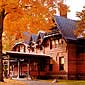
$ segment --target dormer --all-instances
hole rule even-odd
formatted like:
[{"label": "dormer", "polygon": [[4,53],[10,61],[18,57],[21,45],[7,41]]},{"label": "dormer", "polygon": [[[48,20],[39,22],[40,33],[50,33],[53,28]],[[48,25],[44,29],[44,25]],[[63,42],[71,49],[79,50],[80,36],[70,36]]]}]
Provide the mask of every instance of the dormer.
[{"label": "dormer", "polygon": [[27,46],[28,45],[22,42],[18,42],[20,43],[17,43],[13,46],[12,51],[21,52],[26,52]]},{"label": "dormer", "polygon": [[34,52],[35,46],[34,48],[35,43],[31,35],[28,47],[29,52],[32,52],[30,51]]}]

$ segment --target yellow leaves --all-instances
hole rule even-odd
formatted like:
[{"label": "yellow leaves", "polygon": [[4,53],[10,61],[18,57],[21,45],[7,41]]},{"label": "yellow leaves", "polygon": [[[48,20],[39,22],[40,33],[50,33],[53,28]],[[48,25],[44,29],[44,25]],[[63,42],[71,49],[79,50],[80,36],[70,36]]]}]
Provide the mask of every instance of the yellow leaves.
[{"label": "yellow leaves", "polygon": [[0,6],[4,8],[4,7],[9,6],[7,7],[11,6],[9,7],[12,8],[10,7],[15,5],[16,6],[19,2],[19,0],[0,0]]},{"label": "yellow leaves", "polygon": [[54,1],[57,1],[55,0],[2,0],[4,1],[3,5],[5,10],[8,14],[6,16],[4,20],[4,32],[6,33],[8,41],[10,44],[11,47],[15,41],[20,39],[23,37],[22,33],[25,32],[36,33],[41,30],[45,31],[49,31],[49,30],[53,25],[54,27],[54,24],[52,20],[53,18],[53,16],[56,12],[54,8],[53,10],[54,6]]},{"label": "yellow leaves", "polygon": [[[28,31],[32,33],[36,33],[40,30],[48,31],[54,24],[52,21],[53,15],[55,14],[55,10],[53,8],[53,1],[54,1],[56,0],[51,1],[53,0],[19,0],[21,1],[17,0],[5,0],[5,4],[6,2],[7,6],[5,6],[5,9],[7,13],[9,13],[5,18],[5,22],[4,26],[5,24],[4,28],[7,30],[9,29],[11,33],[12,31],[16,32],[16,30],[21,32],[26,31]],[[29,27],[27,26],[29,23]],[[26,8],[23,7],[27,6]],[[47,6],[44,5],[47,4]],[[22,9],[24,8],[24,10]],[[51,8],[51,12],[50,10]],[[36,32],[35,30],[36,28]]]},{"label": "yellow leaves", "polygon": [[16,4],[20,1],[18,0],[1,0],[5,2],[4,3],[12,4],[10,3],[12,3]]},{"label": "yellow leaves", "polygon": [[[40,30],[48,31],[54,24],[52,21],[53,15],[55,14],[55,10],[53,9],[52,8],[50,12],[49,8],[53,5],[47,6],[43,6],[45,5],[39,2],[37,1],[39,0],[32,2],[30,9],[26,10],[28,15],[28,19],[29,23],[28,21],[29,25],[29,29],[31,30],[28,30],[32,33],[36,33]],[[36,29],[36,30],[35,31],[35,29]]]},{"label": "yellow leaves", "polygon": [[[10,13],[5,17],[4,22],[4,32],[5,30],[8,34],[9,36],[12,32],[13,36],[16,32],[18,33],[19,32],[23,33],[21,32],[27,31],[26,28],[27,30],[27,26],[28,20],[26,14],[19,8],[18,7],[15,11]],[[9,30],[10,30],[10,31],[9,32]]]},{"label": "yellow leaves", "polygon": [[25,4],[25,5],[30,3],[30,2],[34,0],[20,0],[20,3]]},{"label": "yellow leaves", "polygon": [[9,11],[13,11],[13,9],[18,7],[19,5],[19,0],[0,0],[0,7],[5,9],[6,13],[11,12]]}]

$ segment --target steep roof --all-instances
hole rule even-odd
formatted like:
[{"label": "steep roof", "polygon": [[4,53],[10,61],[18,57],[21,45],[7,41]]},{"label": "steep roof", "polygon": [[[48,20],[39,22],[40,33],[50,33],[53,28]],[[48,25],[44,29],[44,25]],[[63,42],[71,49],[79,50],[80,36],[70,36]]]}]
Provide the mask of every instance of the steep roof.
[{"label": "steep roof", "polygon": [[59,16],[55,16],[55,20],[58,25],[58,29],[60,30],[62,34],[65,39],[69,39],[76,40],[77,39],[75,35],[74,36],[74,31],[76,28],[76,21],[74,20],[69,19]]},{"label": "steep roof", "polygon": [[33,41],[36,42],[38,36],[36,34],[32,34],[31,36]]},{"label": "steep roof", "polygon": [[[76,28],[76,21],[74,20],[69,19],[59,16],[55,16],[55,20],[58,26],[58,28],[61,32],[64,38],[67,39],[76,40],[78,38],[74,35],[74,31]],[[41,33],[41,31],[38,35],[34,34],[30,35],[32,34],[25,32],[27,33],[23,33],[30,38],[31,36],[32,38],[32,39],[35,43],[37,40],[37,39],[39,36],[40,34],[40,38],[41,36],[43,40],[44,36],[44,33]],[[30,39],[26,40],[29,42]]]}]

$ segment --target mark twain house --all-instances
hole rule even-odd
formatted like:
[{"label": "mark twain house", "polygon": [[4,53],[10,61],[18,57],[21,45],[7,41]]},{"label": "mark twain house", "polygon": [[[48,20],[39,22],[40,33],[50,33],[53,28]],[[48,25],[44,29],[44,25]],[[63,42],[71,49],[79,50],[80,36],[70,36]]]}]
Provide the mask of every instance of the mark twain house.
[{"label": "mark twain house", "polygon": [[11,51],[8,51],[6,52],[8,60],[8,72],[9,76],[16,77],[18,78],[24,76],[24,77],[29,76],[33,78],[51,78],[68,79],[85,79],[85,67],[84,69],[85,63],[85,44],[84,46],[85,40],[82,38],[77,38],[74,34],[73,32],[76,28],[76,21],[59,16],[55,16],[55,20],[57,25],[58,26],[53,28],[52,27],[51,32],[44,33],[40,33],[37,35],[31,35],[30,39],[27,43],[26,41],[17,43],[14,45]]}]

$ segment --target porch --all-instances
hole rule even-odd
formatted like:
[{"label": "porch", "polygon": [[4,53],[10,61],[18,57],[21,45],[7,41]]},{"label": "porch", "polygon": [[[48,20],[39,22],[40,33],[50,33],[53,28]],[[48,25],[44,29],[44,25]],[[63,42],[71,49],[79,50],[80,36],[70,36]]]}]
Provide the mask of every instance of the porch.
[{"label": "porch", "polygon": [[8,63],[8,76],[11,77],[16,77],[17,78],[24,77],[31,78],[29,77],[33,78],[31,77],[37,78],[45,76],[47,76],[45,75],[49,73],[50,58],[50,56],[48,55],[42,54],[38,54],[26,53],[22,52],[24,53],[20,52],[10,51],[7,52],[6,52],[8,59],[7,57]]}]

